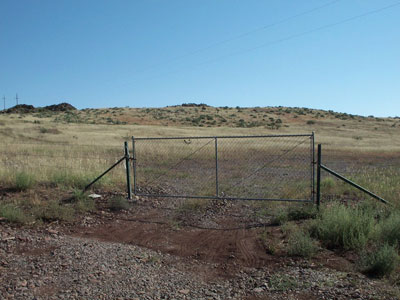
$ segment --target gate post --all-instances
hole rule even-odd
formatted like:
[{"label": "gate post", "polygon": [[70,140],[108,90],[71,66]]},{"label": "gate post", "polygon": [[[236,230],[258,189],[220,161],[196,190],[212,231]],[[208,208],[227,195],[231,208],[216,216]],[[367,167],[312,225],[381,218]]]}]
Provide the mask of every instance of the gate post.
[{"label": "gate post", "polygon": [[320,205],[321,189],[321,154],[322,148],[321,144],[318,144],[317,169],[317,206],[319,210]]},{"label": "gate post", "polygon": [[216,197],[219,198],[219,191],[218,174],[218,146],[217,137],[215,137],[215,162],[216,178]]},{"label": "gate post", "polygon": [[315,158],[315,135],[313,130],[311,137],[311,160],[312,158],[311,167],[311,190],[312,188],[311,195],[311,199],[314,203],[316,200],[315,179],[315,167],[316,163]]},{"label": "gate post", "polygon": [[135,140],[133,135],[132,137],[132,159],[133,177],[133,192],[135,196],[137,192],[136,181],[136,157],[135,144]]},{"label": "gate post", "polygon": [[126,140],[124,143],[125,156],[126,174],[127,185],[128,199],[131,200],[132,198],[130,175],[130,167],[129,158],[130,160],[129,153],[128,143]]}]

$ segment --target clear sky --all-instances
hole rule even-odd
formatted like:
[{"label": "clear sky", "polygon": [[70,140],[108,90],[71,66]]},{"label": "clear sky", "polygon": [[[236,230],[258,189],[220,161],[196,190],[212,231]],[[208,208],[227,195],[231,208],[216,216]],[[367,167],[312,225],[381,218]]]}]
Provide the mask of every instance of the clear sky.
[{"label": "clear sky", "polygon": [[43,106],[66,101],[79,108],[115,107],[159,107],[191,102],[220,106],[290,106],[326,109],[362,115],[400,116],[400,0],[308,0],[304,1],[274,0],[114,0],[39,0],[0,0],[0,97],[5,96],[7,108],[15,104],[15,93],[19,95],[21,103]]}]

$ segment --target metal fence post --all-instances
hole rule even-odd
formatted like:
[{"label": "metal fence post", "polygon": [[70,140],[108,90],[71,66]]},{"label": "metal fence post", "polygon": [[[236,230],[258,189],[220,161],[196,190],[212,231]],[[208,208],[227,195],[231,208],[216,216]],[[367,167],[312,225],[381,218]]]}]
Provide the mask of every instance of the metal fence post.
[{"label": "metal fence post", "polygon": [[137,191],[136,182],[136,157],[135,144],[135,140],[133,135],[132,137],[132,159],[133,177],[133,187],[134,185],[133,191],[136,196]]},{"label": "metal fence post", "polygon": [[317,167],[317,204],[318,210],[320,206],[321,188],[321,154],[322,148],[321,144],[318,144],[318,148]]},{"label": "metal fence post", "polygon": [[312,188],[311,195],[311,199],[314,203],[315,201],[315,193],[316,195],[315,187],[315,163],[316,165],[315,158],[315,136],[314,132],[312,132],[311,139],[311,179],[311,186],[312,184],[311,190]]},{"label": "metal fence post", "polygon": [[126,140],[124,143],[125,156],[126,172],[127,187],[128,195],[128,199],[132,199],[131,190],[130,172],[130,167],[129,158],[130,160],[129,153],[128,143]]},{"label": "metal fence post", "polygon": [[218,173],[218,144],[217,140],[218,140],[216,136],[215,138],[215,161],[216,177],[216,196],[218,199],[219,195],[219,190]]}]

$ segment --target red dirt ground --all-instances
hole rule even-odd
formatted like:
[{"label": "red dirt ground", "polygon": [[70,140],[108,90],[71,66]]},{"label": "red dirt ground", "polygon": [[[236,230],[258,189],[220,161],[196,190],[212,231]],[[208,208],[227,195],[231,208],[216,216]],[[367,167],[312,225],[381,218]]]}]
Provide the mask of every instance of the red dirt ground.
[{"label": "red dirt ground", "polygon": [[[72,231],[72,235],[88,238],[93,238],[106,241],[131,244],[181,257],[203,261],[216,264],[218,267],[210,273],[210,270],[206,270],[208,279],[216,276],[229,277],[244,268],[256,268],[267,267],[272,271],[280,268],[295,258],[288,257],[284,250],[284,236],[279,227],[272,226],[251,228],[244,226],[243,220],[228,217],[218,218],[221,228],[206,229],[193,226],[180,226],[177,230],[171,223],[170,217],[165,216],[165,212],[153,207],[148,207],[144,210],[134,208],[128,212],[103,218],[103,223],[93,227],[75,227]],[[341,271],[349,271],[353,269],[352,264],[346,259],[336,255],[332,252],[325,250],[309,263],[317,265],[323,265]],[[272,255],[268,253],[265,243],[261,240],[260,233],[267,229],[267,242],[274,243],[276,249]]]}]

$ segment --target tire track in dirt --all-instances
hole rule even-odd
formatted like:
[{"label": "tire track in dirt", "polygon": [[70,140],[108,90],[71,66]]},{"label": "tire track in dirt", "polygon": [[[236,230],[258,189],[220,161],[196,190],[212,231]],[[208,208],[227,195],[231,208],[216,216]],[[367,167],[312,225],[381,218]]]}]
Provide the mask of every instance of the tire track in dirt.
[{"label": "tire track in dirt", "polygon": [[170,226],[165,224],[115,220],[107,224],[92,228],[78,228],[74,234],[82,237],[99,239],[106,241],[122,243],[127,243],[148,248],[170,254],[182,257],[189,257],[209,262],[227,264],[231,264],[248,267],[260,267],[277,259],[267,254],[258,237],[259,229],[245,229],[223,230],[214,229],[184,228],[177,230],[173,230]]}]

